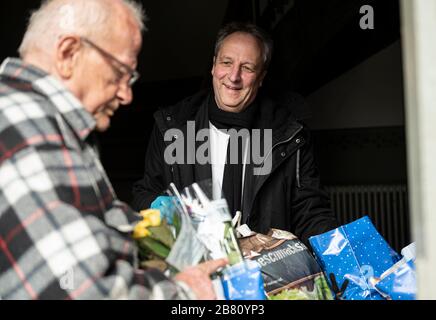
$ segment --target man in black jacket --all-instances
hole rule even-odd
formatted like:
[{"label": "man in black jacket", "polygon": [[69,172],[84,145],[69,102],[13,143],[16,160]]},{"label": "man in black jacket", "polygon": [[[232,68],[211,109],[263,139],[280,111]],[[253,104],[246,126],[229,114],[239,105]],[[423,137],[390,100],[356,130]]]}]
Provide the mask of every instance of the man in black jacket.
[{"label": "man in black jacket", "polygon": [[[299,99],[280,104],[257,92],[266,74],[272,51],[272,40],[259,28],[250,24],[231,23],[220,30],[217,38],[212,71],[213,91],[201,92],[175,105],[158,110],[154,116],[156,121],[146,154],[144,177],[133,186],[133,207],[138,210],[148,207],[173,182],[180,189],[193,183],[212,178],[215,195],[225,195],[231,213],[241,212],[241,224],[246,223],[254,231],[265,233],[272,227],[290,231],[307,244],[310,236],[322,233],[336,227],[336,221],[330,209],[328,196],[321,188],[317,169],[314,162],[311,139],[308,131],[296,118],[292,111],[296,109]],[[206,128],[207,138],[199,138]],[[262,153],[261,161],[254,156]],[[239,135],[242,141],[237,137],[241,131],[249,134]]]}]

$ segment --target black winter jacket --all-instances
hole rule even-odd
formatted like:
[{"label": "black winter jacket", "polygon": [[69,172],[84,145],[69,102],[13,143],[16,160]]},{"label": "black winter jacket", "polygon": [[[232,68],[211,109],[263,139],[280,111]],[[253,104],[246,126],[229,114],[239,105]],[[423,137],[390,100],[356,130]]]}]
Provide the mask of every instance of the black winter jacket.
[{"label": "black winter jacket", "polygon": [[[314,161],[311,138],[309,132],[293,115],[292,111],[299,108],[299,98],[285,104],[276,103],[265,97],[258,96],[259,110],[253,128],[273,129],[272,148],[267,156],[272,157],[272,169],[269,175],[253,175],[254,163],[247,165],[245,177],[241,224],[247,223],[252,230],[266,234],[271,227],[291,231],[307,245],[310,236],[322,233],[337,227],[337,223],[331,210],[328,195],[321,187],[318,171]],[[164,149],[170,142],[164,142],[164,133],[171,128],[177,128],[186,133],[187,121],[195,121],[196,130],[208,127],[207,102],[210,92],[201,92],[175,105],[158,110],[154,115],[155,123],[145,157],[145,173],[143,178],[134,184],[132,207],[138,211],[149,207],[152,201],[166,190],[172,181],[179,189],[212,176],[210,164],[181,164],[167,165],[164,160]]]}]

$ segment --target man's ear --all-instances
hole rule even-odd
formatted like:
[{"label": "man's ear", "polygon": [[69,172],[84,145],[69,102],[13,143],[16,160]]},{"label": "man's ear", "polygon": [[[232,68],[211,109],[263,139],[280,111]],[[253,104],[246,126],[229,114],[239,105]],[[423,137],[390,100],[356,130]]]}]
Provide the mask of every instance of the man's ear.
[{"label": "man's ear", "polygon": [[56,63],[55,65],[57,72],[61,77],[61,78],[68,79],[72,77],[77,61],[82,44],[78,36],[64,36],[58,41],[56,49]]},{"label": "man's ear", "polygon": [[263,81],[267,73],[267,71],[265,70],[263,71],[262,72],[262,73],[259,78],[260,82],[259,83],[259,87],[261,87],[263,83]]}]

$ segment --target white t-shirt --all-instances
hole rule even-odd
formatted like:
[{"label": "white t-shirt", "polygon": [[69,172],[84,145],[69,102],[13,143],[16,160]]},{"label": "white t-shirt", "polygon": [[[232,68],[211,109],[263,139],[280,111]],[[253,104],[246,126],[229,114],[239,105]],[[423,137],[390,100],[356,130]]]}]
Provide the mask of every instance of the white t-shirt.
[{"label": "white t-shirt", "polygon": [[[222,190],[222,185],[225,166],[227,155],[227,149],[230,135],[225,133],[221,131],[217,128],[209,121],[210,133],[210,141],[211,163],[212,174],[213,190],[213,196],[215,200],[221,198]],[[243,198],[243,190],[245,171],[245,160],[244,163],[242,179],[242,192],[241,194]],[[247,142],[245,153],[243,159],[247,159],[248,142]]]},{"label": "white t-shirt", "polygon": [[221,194],[223,177],[226,160],[227,152],[227,148],[230,136],[216,128],[211,122],[209,122],[210,130],[210,141],[211,163],[212,174],[213,190],[213,196],[215,200],[221,198]]}]

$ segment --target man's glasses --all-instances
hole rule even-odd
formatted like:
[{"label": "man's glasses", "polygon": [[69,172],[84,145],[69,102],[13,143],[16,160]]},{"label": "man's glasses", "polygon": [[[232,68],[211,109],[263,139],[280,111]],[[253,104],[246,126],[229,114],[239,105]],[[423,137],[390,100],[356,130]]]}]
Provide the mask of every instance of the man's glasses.
[{"label": "man's glasses", "polygon": [[[114,63],[110,65],[115,68],[118,75],[119,73],[120,77],[120,80],[123,75],[128,74],[129,74],[130,77],[128,81],[128,84],[130,87],[139,79],[140,75],[138,72],[127,65],[120,61],[111,54],[94,43],[88,39],[84,37],[81,37],[81,41],[88,45],[96,50],[105,57],[112,61]],[[116,64],[119,67],[115,67]]]}]

